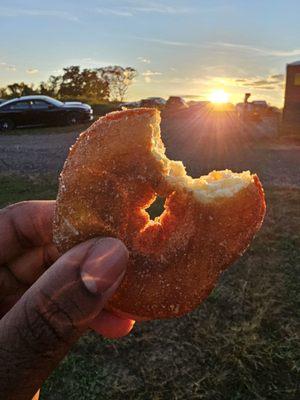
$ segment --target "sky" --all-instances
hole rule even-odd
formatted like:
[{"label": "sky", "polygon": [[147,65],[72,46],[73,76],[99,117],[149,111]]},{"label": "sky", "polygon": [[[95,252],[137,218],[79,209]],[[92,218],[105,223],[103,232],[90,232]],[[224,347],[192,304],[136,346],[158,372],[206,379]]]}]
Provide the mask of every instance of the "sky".
[{"label": "sky", "polygon": [[53,74],[58,74],[64,66],[75,65],[92,68],[110,65],[130,66],[137,69],[138,75],[128,92],[128,101],[153,96],[167,97],[171,95],[183,96],[189,100],[206,100],[212,91],[222,89],[229,93],[231,102],[242,101],[245,92],[251,92],[253,99],[264,99],[274,105],[282,106],[284,91],[284,77],[286,64],[300,59],[300,0],[294,0],[142,0],[48,0],[0,0],[0,86],[19,81],[38,83]]}]

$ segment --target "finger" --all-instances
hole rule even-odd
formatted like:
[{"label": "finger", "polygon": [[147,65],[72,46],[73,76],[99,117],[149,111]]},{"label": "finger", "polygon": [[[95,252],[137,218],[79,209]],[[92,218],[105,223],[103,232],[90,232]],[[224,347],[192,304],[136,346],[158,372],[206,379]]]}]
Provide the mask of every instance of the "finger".
[{"label": "finger", "polygon": [[0,302],[0,319],[7,313],[22,296],[26,291],[28,288],[29,287],[22,286],[18,286],[14,293],[6,295]]},{"label": "finger", "polygon": [[58,259],[59,255],[57,248],[53,244],[49,244],[44,246],[33,248],[13,260],[6,265],[18,281],[29,286],[31,286],[45,271],[49,267]]},{"label": "finger", "polygon": [[119,240],[111,238],[104,239],[92,239],[75,247],[58,259],[28,290],[19,301],[5,316],[0,323],[0,369],[0,387],[5,399],[27,399],[33,396],[46,378],[52,371],[93,319],[98,315],[108,299],[114,292],[122,280],[125,273],[128,257],[128,253],[124,245]]},{"label": "finger", "polygon": [[10,270],[6,267],[1,267],[0,270],[0,305],[2,306],[4,299],[8,296],[14,295],[22,289],[26,288],[27,290],[27,287],[17,280]]},{"label": "finger", "polygon": [[5,264],[14,258],[24,253],[24,251],[34,247],[39,247],[48,244],[52,242],[52,222],[55,205],[55,201],[29,201],[15,204],[0,210],[0,265]]},{"label": "finger", "polygon": [[98,333],[106,337],[111,339],[115,338],[119,338],[127,335],[132,329],[134,325],[135,321],[130,319],[123,319],[118,317],[107,311],[103,310],[89,325],[90,327]]}]

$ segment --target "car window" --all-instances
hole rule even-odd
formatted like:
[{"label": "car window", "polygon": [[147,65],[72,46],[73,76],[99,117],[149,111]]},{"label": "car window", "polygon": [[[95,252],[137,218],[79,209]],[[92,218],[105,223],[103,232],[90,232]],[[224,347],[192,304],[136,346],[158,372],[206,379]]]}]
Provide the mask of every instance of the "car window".
[{"label": "car window", "polygon": [[39,100],[34,100],[30,103],[32,104],[32,108],[35,109],[47,109],[49,107],[49,103],[45,102],[47,101]]},{"label": "car window", "polygon": [[26,101],[21,101],[13,103],[9,105],[8,105],[6,109],[13,110],[21,110],[25,109],[25,110],[30,108],[30,103]]},{"label": "car window", "polygon": [[56,106],[57,107],[61,107],[63,104],[64,103],[58,100],[47,96],[48,102]]}]

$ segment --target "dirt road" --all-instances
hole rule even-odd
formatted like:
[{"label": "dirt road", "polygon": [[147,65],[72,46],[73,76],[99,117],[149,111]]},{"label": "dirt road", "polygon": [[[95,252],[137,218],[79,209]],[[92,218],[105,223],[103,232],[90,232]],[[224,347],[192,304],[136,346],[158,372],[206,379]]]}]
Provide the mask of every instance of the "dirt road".
[{"label": "dirt road", "polygon": [[78,133],[41,134],[39,134],[35,133],[26,135],[0,135],[0,172],[9,172],[26,174],[37,173],[52,173],[57,174],[61,169],[70,147],[76,139]]},{"label": "dirt road", "polygon": [[[177,147],[174,151],[168,151],[177,159],[182,158],[187,166],[188,171],[195,176],[207,172],[212,169],[230,168],[237,171],[249,169],[253,172],[257,172],[263,183],[269,185],[296,187],[300,187],[300,175],[299,171],[300,157],[300,146],[292,145],[273,145],[255,146],[244,146],[239,150],[231,151],[220,161],[214,152],[209,160],[205,152],[201,152],[201,148],[197,150],[197,156],[194,155],[188,156],[186,152],[181,154],[181,148]],[[6,173],[31,174],[42,173],[58,174],[62,167],[70,146],[73,144],[79,132],[69,133],[38,134],[38,130],[32,130],[33,134],[9,135],[0,135],[0,173]]]}]

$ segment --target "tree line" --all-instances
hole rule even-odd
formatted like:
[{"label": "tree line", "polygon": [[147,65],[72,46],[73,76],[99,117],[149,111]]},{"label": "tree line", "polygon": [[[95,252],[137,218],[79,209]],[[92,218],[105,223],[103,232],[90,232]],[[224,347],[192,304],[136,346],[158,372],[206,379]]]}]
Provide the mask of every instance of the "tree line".
[{"label": "tree line", "polygon": [[31,95],[45,95],[53,97],[63,101],[77,100],[80,101],[86,101],[94,104],[108,102],[119,102],[124,100],[128,89],[137,75],[137,71],[131,67],[111,66],[91,69],[87,68],[81,69],[80,66],[71,66],[64,68],[61,75],[51,75],[48,80],[37,85],[23,83],[14,83],[0,89],[0,98],[9,99],[22,96]]}]

